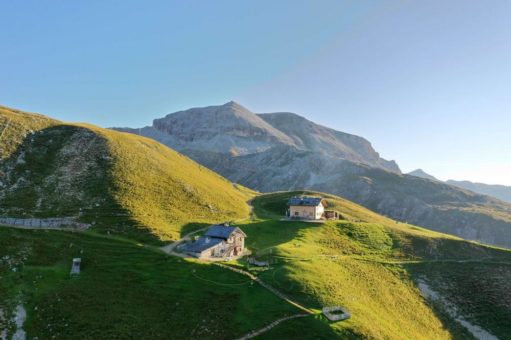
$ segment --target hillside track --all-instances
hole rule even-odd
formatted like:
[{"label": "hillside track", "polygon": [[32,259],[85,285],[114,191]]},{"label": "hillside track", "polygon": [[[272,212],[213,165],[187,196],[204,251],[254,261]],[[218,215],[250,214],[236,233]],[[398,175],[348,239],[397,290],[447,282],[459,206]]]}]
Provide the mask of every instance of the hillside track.
[{"label": "hillside track", "polygon": [[268,325],[256,331],[253,331],[235,340],[245,340],[253,338],[257,336],[270,330],[281,323],[286,321],[298,318],[305,317],[309,316],[309,314],[298,314],[290,316],[281,318],[274,321]]}]

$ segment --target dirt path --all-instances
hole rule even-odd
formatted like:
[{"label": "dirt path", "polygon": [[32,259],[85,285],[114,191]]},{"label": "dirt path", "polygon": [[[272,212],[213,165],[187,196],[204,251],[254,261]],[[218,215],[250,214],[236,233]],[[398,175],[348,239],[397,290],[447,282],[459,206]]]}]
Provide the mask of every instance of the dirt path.
[{"label": "dirt path", "polygon": [[260,329],[256,331],[253,331],[237,339],[238,340],[245,340],[253,338],[272,329],[273,328],[283,322],[286,321],[298,318],[305,317],[309,316],[309,314],[297,314],[290,316],[286,317],[276,320],[263,328]]},{"label": "dirt path", "polygon": [[462,326],[466,328],[476,339],[487,340],[498,340],[498,338],[481,327],[470,322],[459,313],[458,308],[439,293],[431,288],[424,279],[418,279],[418,287],[424,297],[430,300],[437,302],[442,308],[445,312]]},{"label": "dirt path", "polygon": [[256,282],[275,295],[281,299],[294,306],[300,309],[310,315],[316,314],[315,312],[304,306],[292,300],[287,297],[282,293],[270,285],[260,279],[256,276],[247,271],[237,268],[232,267],[224,264],[218,263],[212,263],[218,266],[232,271],[246,276]]},{"label": "dirt path", "polygon": [[4,133],[8,128],[11,122],[11,119],[9,119],[6,125],[2,130],[2,131],[0,135],[0,140],[1,140],[4,134]]}]

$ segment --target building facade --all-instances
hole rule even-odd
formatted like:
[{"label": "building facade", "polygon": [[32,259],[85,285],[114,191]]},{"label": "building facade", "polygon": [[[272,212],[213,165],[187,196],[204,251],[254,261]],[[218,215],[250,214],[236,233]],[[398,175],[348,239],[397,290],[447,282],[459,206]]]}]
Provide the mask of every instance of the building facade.
[{"label": "building facade", "polygon": [[293,219],[318,220],[322,218],[325,212],[326,202],[320,197],[308,197],[295,197],[291,198],[288,202],[288,217]]}]

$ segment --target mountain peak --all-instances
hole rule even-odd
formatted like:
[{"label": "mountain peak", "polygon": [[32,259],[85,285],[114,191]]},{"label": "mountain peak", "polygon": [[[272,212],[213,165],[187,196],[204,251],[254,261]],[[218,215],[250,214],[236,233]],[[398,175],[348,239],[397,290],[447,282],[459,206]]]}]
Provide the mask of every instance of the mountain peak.
[{"label": "mountain peak", "polygon": [[222,105],[223,106],[242,106],[239,103],[233,100],[230,101]]},{"label": "mountain peak", "polygon": [[169,114],[165,117],[153,120],[153,128],[173,139],[171,146],[179,150],[185,148],[205,151],[224,152],[230,152],[234,149],[236,154],[246,154],[268,149],[276,145],[294,145],[293,140],[280,131],[276,129],[261,118],[235,101],[230,101],[222,105],[194,108]]},{"label": "mountain peak", "polygon": [[438,181],[438,179],[431,175],[425,172],[425,171],[421,169],[417,169],[413,171],[408,173],[408,175],[409,175],[426,179]]},{"label": "mountain peak", "polygon": [[221,107],[226,108],[230,108],[236,110],[251,111],[239,103],[235,101],[232,100],[220,106]]}]

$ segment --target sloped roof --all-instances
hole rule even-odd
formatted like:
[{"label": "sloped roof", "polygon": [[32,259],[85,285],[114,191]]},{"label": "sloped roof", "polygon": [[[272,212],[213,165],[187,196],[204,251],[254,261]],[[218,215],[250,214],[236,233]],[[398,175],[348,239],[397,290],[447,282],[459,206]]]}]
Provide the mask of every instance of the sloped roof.
[{"label": "sloped roof", "polygon": [[224,240],[219,238],[204,237],[200,237],[199,239],[194,242],[188,243],[185,245],[184,250],[192,252],[201,252],[205,250],[209,249],[225,241]]},{"label": "sloped roof", "polygon": [[291,206],[318,206],[323,200],[323,198],[319,197],[309,197],[306,196],[302,197],[293,197],[288,201],[288,205]]},{"label": "sloped roof", "polygon": [[246,234],[240,229],[241,228],[222,225],[214,225],[209,228],[205,234],[205,236],[215,238],[223,239],[225,240],[229,238],[232,233],[236,232],[240,233],[246,237]]}]

